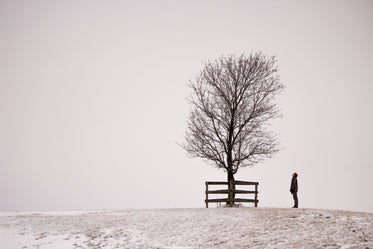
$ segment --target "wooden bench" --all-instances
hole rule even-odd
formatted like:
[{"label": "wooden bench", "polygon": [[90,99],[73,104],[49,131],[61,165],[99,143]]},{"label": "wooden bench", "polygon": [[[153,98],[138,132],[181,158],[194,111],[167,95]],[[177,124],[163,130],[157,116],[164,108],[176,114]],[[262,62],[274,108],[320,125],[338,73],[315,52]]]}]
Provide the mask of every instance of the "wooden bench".
[{"label": "wooden bench", "polygon": [[[205,181],[206,188],[205,195],[206,193],[205,205],[206,203],[206,208],[208,208],[208,203],[226,203],[230,205],[231,206],[233,206],[235,202],[240,203],[254,203],[255,207],[257,207],[259,201],[258,198],[258,187],[259,183],[258,182],[236,181],[231,181],[230,183],[231,187],[229,189],[228,186],[228,182],[215,182],[207,181],[206,183]],[[236,189],[237,184],[238,185],[253,185],[255,186],[255,190],[240,190]],[[209,190],[209,185],[227,185],[227,189],[213,190]],[[209,194],[228,194],[227,198],[209,199]],[[254,194],[254,199],[239,198],[235,198],[237,193],[238,194]]]}]

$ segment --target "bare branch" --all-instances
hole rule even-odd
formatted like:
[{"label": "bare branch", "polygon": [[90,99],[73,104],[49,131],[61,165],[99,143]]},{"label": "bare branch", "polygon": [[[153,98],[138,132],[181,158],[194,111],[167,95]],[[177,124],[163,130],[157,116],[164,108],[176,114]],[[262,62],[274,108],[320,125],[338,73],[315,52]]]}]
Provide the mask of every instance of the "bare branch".
[{"label": "bare branch", "polygon": [[190,84],[193,94],[190,100],[191,108],[190,117],[183,147],[191,157],[200,157],[211,163],[218,168],[223,168],[228,172],[234,174],[242,167],[251,166],[268,158],[278,152],[278,144],[275,134],[265,130],[269,120],[279,117],[279,110],[274,103],[275,96],[285,88],[279,81],[276,57],[268,57],[260,53],[256,53],[248,56],[242,55],[238,57],[232,55],[221,58],[213,62],[207,62],[197,78]]}]

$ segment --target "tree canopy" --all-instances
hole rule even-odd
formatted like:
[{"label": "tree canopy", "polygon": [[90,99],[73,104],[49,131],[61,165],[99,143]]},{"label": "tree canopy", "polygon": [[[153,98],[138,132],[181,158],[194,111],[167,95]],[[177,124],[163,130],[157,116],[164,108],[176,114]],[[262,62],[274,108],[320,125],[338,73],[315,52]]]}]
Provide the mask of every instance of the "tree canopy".
[{"label": "tree canopy", "polygon": [[284,88],[279,79],[276,57],[268,57],[259,52],[254,54],[235,56],[236,55],[223,56],[214,61],[208,61],[204,63],[204,67],[194,81],[190,81],[190,86],[192,90],[192,94],[189,100],[191,107],[183,147],[187,152],[189,156],[203,158],[212,165],[226,170],[228,174],[228,179],[233,177],[239,168],[253,165],[273,155],[279,150],[276,135],[271,131],[267,130],[269,120],[280,117],[279,110],[274,102],[275,96],[281,92]]}]

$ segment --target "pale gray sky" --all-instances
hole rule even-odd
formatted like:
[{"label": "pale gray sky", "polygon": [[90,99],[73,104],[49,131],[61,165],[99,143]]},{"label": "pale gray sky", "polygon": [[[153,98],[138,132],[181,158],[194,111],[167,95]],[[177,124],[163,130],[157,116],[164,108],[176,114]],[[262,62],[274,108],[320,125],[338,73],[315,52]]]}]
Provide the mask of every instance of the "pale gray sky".
[{"label": "pale gray sky", "polygon": [[283,149],[273,158],[252,168],[240,169],[235,179],[260,182],[259,207],[289,207],[293,205],[289,189],[292,172],[298,172],[300,207],[356,210],[373,212],[372,190],[373,106],[373,1],[57,1],[0,1],[0,210],[54,210],[79,209],[204,207],[204,180],[226,180],[226,173],[205,164],[202,160],[186,158],[186,153],[175,143],[183,141],[188,109],[186,98],[189,94],[188,81],[197,75],[205,60],[215,59],[224,54],[262,51],[268,55],[277,55],[282,83],[286,86],[286,90],[277,100],[285,118],[275,121],[272,128],[278,133]]}]

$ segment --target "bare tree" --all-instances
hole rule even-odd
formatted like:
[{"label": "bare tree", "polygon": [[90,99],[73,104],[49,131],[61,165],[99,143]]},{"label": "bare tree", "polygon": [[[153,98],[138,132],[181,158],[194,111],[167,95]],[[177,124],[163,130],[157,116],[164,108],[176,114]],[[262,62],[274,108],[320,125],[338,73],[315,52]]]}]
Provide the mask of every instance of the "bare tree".
[{"label": "bare tree", "polygon": [[278,74],[277,61],[275,57],[268,57],[259,52],[248,56],[242,55],[238,57],[234,55],[226,56],[212,62],[206,62],[203,69],[195,80],[189,83],[192,90],[192,95],[190,99],[191,109],[183,148],[187,151],[189,156],[202,158],[211,164],[226,171],[228,182],[232,181],[239,168],[251,166],[268,158],[278,151],[278,143],[274,133],[266,129],[269,120],[279,117],[279,110],[273,102],[275,96],[283,90],[284,86],[280,83]]}]

